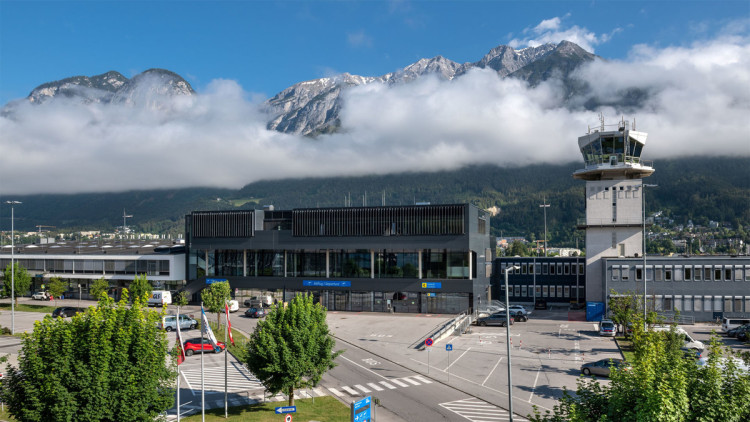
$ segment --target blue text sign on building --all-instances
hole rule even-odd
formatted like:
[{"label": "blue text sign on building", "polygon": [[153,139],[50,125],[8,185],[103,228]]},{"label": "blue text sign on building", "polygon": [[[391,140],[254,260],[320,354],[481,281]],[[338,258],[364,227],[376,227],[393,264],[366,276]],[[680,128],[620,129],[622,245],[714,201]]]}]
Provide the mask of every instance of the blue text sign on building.
[{"label": "blue text sign on building", "polygon": [[447,344],[445,345],[446,351],[452,351],[452,344]]},{"label": "blue text sign on building", "polygon": [[322,280],[303,280],[303,286],[322,287],[351,287],[351,281],[344,281]]},{"label": "blue text sign on building", "polygon": [[295,413],[296,411],[296,406],[286,406],[284,407],[276,407],[275,410],[275,414]]},{"label": "blue text sign on building", "polygon": [[205,281],[207,285],[209,285],[215,283],[224,282],[228,282],[228,280],[227,279],[211,278],[206,278]]},{"label": "blue text sign on building", "polygon": [[441,289],[441,282],[422,282],[421,284],[422,288],[431,289]]},{"label": "blue text sign on building", "polygon": [[371,405],[371,396],[368,396],[356,402],[352,403],[351,407],[352,411],[352,421],[357,422],[371,422],[372,418]]}]

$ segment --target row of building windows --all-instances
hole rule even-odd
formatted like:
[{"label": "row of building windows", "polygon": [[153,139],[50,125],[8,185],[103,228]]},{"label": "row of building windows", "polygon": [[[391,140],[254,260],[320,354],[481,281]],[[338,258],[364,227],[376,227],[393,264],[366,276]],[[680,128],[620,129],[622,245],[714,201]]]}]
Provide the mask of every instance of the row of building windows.
[{"label": "row of building windows", "polygon": [[[538,285],[534,286],[533,284],[515,285],[509,285],[509,297],[524,298],[534,298],[532,297],[542,298],[585,299],[583,282],[580,286],[556,285]],[[505,291],[505,286],[501,284],[500,289],[503,296]],[[577,294],[578,289],[580,289],[579,296]],[[534,289],[536,289],[536,294],[534,294]]]},{"label": "row of building windows", "polygon": [[750,296],[731,296],[709,295],[656,295],[647,297],[647,307],[656,311],[675,312],[673,311],[688,312],[719,312],[746,313],[750,312]]},{"label": "row of building windows", "polygon": [[[750,281],[750,266],[727,265],[683,266],[660,265],[650,266],[647,265],[646,272],[647,281]],[[608,272],[610,281],[628,281],[632,280],[643,281],[643,266],[613,265]]]},{"label": "row of building windows", "polygon": [[286,277],[335,277],[358,278],[420,278],[465,279],[476,276],[476,255],[471,253],[471,263],[469,252],[460,252],[437,249],[430,249],[421,251],[367,250],[291,251],[267,250],[198,250],[191,258],[191,263],[197,267],[197,276],[236,276],[259,277],[263,276]]},{"label": "row of building windows", "polygon": [[517,266],[517,269],[508,274],[535,275],[584,275],[585,271],[585,267],[584,263],[560,263],[535,263],[531,262],[515,263],[510,263],[502,262],[500,268],[503,275],[506,268],[513,266]]},{"label": "row of building windows", "polygon": [[[169,260],[145,260],[141,259],[125,260],[69,259],[36,259],[22,258],[15,260],[19,266],[31,271],[38,272],[61,274],[91,274],[114,275],[126,275],[145,274],[153,276],[170,276]],[[6,268],[11,262],[11,258],[2,258],[0,262],[0,268]]]}]

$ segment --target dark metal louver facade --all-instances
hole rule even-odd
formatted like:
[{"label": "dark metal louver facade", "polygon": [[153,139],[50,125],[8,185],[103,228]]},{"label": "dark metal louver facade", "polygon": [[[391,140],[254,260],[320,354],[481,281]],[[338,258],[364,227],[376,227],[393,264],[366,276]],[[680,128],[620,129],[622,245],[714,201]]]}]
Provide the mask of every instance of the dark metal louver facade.
[{"label": "dark metal louver facade", "polygon": [[311,209],[293,209],[292,228],[294,237],[389,236],[461,235],[466,233],[465,205],[458,204],[454,205],[379,207],[374,207]]},{"label": "dark metal louver facade", "polygon": [[202,211],[190,213],[190,218],[191,236],[194,238],[246,238],[254,236],[254,211]]}]

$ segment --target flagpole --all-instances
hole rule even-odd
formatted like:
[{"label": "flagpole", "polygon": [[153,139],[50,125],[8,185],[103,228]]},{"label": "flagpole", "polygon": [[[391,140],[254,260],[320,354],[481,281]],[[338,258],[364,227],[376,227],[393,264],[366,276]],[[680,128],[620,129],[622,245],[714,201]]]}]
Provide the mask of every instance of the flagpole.
[{"label": "flagpole", "polygon": [[[207,319],[202,318],[201,343],[201,401],[201,405],[202,421],[205,422],[205,405],[204,382],[204,349],[204,334],[206,331],[206,327],[203,326]],[[204,312],[203,308],[203,304],[201,301],[201,312],[203,317]]]},{"label": "flagpole", "polygon": [[228,418],[228,350],[227,350],[229,342],[228,337],[228,309],[226,299],[225,301],[225,319],[227,320],[225,326],[225,348],[224,352],[225,360],[225,396],[224,394],[225,402],[225,418]]},{"label": "flagpole", "polygon": [[177,308],[176,323],[176,333],[177,339],[178,349],[177,380],[177,422],[180,422],[180,364],[179,362],[182,345],[181,340],[179,333],[179,329],[180,321],[179,315],[180,308],[178,304]]}]

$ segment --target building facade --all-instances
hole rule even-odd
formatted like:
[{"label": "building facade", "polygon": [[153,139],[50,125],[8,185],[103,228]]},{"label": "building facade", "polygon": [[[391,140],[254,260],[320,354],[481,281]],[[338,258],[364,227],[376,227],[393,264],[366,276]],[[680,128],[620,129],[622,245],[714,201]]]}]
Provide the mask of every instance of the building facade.
[{"label": "building facade", "polygon": [[502,257],[495,260],[492,279],[492,297],[501,301],[505,299],[505,269],[516,265],[519,268],[508,273],[509,297],[510,303],[517,303],[534,304],[538,298],[549,303],[559,303],[564,304],[585,302],[586,294],[586,260],[582,257]]},{"label": "building facade", "polygon": [[429,313],[454,313],[468,311],[487,298],[492,264],[489,213],[469,204],[433,205],[299,209],[288,210],[197,211],[186,216],[186,236],[188,256],[186,273],[191,281],[187,290],[194,294],[214,280],[228,280],[233,289],[260,291],[278,300],[288,301],[296,294],[308,292],[330,310],[353,311]]}]

